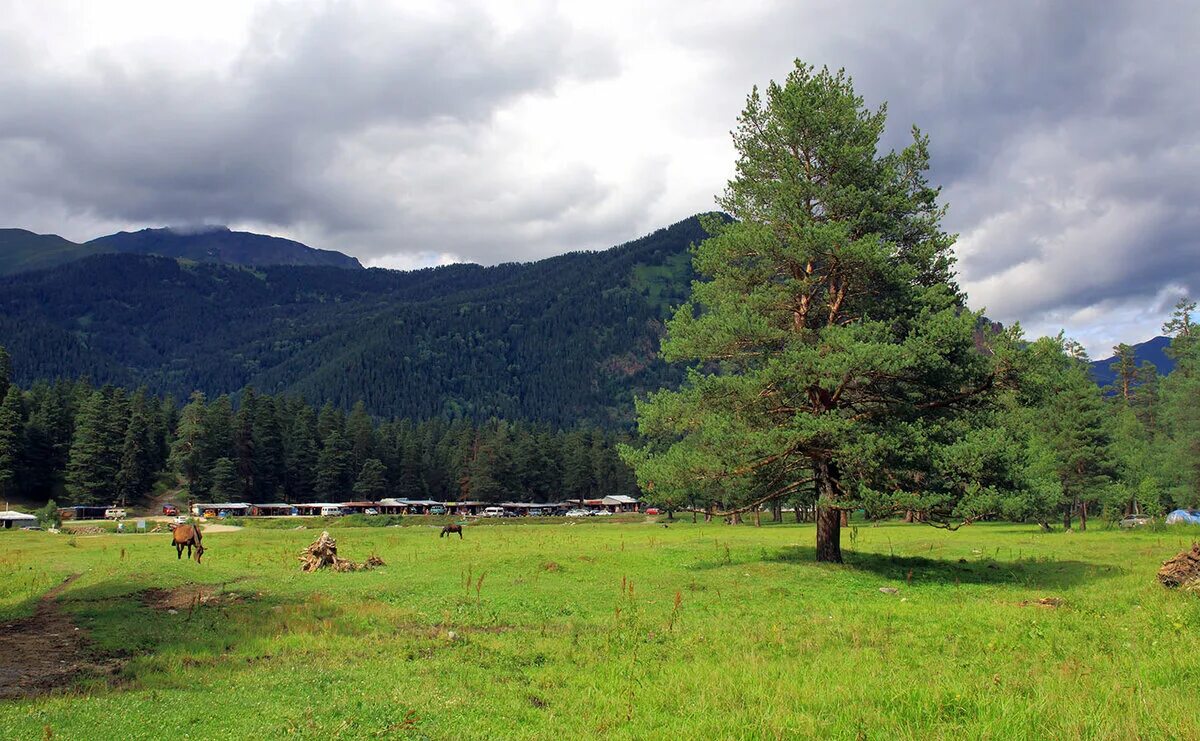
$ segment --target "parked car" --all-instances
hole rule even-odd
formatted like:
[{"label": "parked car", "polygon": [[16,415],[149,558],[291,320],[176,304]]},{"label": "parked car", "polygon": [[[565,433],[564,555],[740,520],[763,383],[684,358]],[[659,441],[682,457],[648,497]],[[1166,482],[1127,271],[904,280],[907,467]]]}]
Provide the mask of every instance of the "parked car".
[{"label": "parked car", "polygon": [[326,506],[321,508],[321,516],[325,517],[336,516],[341,516],[345,514],[340,506]]},{"label": "parked car", "polygon": [[587,510],[579,509],[572,509],[567,511],[565,516],[574,518],[581,517],[586,517],[590,514]]},{"label": "parked car", "polygon": [[434,505],[429,508],[429,513],[432,515],[443,515],[447,513],[446,507],[441,505]]},{"label": "parked car", "polygon": [[364,514],[373,516],[379,514],[379,511],[375,508],[367,508],[364,510]]},{"label": "parked car", "polygon": [[106,519],[118,520],[126,517],[126,511],[122,508],[113,507],[105,510],[104,517]]},{"label": "parked car", "polygon": [[184,515],[176,515],[173,520],[175,524],[187,524],[189,518]]},{"label": "parked car", "polygon": [[162,515],[173,516],[180,514],[177,506],[171,503],[165,503],[162,508]]},{"label": "parked car", "polygon": [[536,517],[544,516],[546,515],[546,511],[542,509],[538,508],[532,508],[528,511],[528,515]]},{"label": "parked car", "polygon": [[484,509],[482,515],[485,517],[504,517],[504,511],[502,507],[492,506],[494,507],[488,507]]},{"label": "parked car", "polygon": [[652,507],[645,510],[645,514],[650,515],[657,515],[662,514],[658,508]]},{"label": "parked car", "polygon": [[1123,529],[1130,529],[1145,526],[1151,524],[1151,518],[1144,515],[1130,515],[1119,521],[1118,526]]},{"label": "parked car", "polygon": [[592,510],[590,514],[594,516],[611,516],[612,512],[602,509],[595,509],[597,510]]}]

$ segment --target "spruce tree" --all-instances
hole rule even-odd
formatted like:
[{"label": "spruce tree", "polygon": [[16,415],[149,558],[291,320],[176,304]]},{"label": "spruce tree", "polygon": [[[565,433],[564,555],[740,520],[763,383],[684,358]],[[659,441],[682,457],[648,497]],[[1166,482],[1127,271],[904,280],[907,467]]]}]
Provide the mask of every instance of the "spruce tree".
[{"label": "spruce tree", "polygon": [[317,498],[322,502],[341,501],[349,491],[352,474],[350,466],[351,456],[349,444],[337,429],[332,429],[324,443],[317,459],[314,488]]},{"label": "spruce tree", "polygon": [[244,492],[235,462],[228,457],[221,457],[214,462],[208,477],[210,482],[209,496],[216,502],[234,502],[239,500]]},{"label": "spruce tree", "polygon": [[117,496],[116,481],[123,440],[114,439],[115,428],[110,424],[110,396],[99,390],[91,393],[80,407],[69,453],[66,475],[66,491],[71,502],[78,505],[113,503]]},{"label": "spruce tree", "polygon": [[377,501],[387,496],[388,488],[386,476],[386,470],[382,462],[377,459],[371,458],[365,461],[357,477],[353,490],[355,497],[364,501]]},{"label": "spruce tree", "polygon": [[183,480],[188,489],[189,497],[194,499],[203,496],[204,491],[203,484],[205,478],[205,420],[207,405],[203,392],[196,391],[192,395],[189,402],[180,412],[170,455],[172,467]]},{"label": "spruce tree", "polygon": [[311,409],[306,404],[298,411],[287,436],[285,448],[285,457],[286,465],[284,483],[284,494],[286,501],[295,502],[313,501],[315,492],[316,470],[318,462],[318,448],[315,438],[315,417]]},{"label": "spruce tree", "polygon": [[0,498],[7,498],[16,494],[18,489],[18,476],[21,468],[24,438],[23,413],[20,390],[14,385],[7,388],[7,392],[0,403]]}]

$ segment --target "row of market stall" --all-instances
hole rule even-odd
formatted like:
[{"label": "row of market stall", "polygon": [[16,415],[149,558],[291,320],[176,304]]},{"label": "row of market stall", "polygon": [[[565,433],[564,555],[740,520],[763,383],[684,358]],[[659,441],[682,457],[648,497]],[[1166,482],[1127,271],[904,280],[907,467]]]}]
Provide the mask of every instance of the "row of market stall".
[{"label": "row of market stall", "polygon": [[491,515],[514,516],[562,516],[573,510],[584,510],[612,514],[640,511],[640,502],[635,498],[623,495],[615,495],[597,499],[571,499],[558,502],[506,502],[413,500],[407,499],[387,498],[376,501],[320,502],[312,503],[248,503],[242,502],[196,503],[191,506],[191,514],[198,517],[256,517],[367,515],[427,515],[480,516]]}]

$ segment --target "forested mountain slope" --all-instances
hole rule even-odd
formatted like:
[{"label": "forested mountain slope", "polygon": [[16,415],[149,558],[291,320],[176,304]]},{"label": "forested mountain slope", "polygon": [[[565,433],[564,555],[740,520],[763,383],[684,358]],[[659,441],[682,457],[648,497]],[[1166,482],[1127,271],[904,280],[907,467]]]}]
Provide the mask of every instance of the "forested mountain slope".
[{"label": "forested mountain slope", "polygon": [[57,235],[49,234],[39,234],[23,229],[5,228],[0,230],[0,275],[5,275],[51,267],[83,258],[104,251],[96,246],[75,243]]},{"label": "forested mountain slope", "polygon": [[665,311],[686,299],[691,275],[687,247],[705,236],[695,217],[605,252],[568,254],[534,263],[493,266],[459,265],[410,272],[281,266],[250,269],[130,254],[100,255],[51,269],[0,279],[0,343],[12,351],[17,382],[81,376],[183,397],[198,389],[210,394],[235,392],[249,384],[269,393],[289,392],[347,407],[361,398],[374,415],[416,418],[451,417],[530,419],[571,426],[582,421],[622,427],[632,418],[632,395],[673,380],[679,370],[667,368],[656,356]]},{"label": "forested mountain slope", "polygon": [[289,239],[247,232],[233,231],[222,225],[201,228],[181,229],[174,228],[144,229],[134,232],[121,232],[92,240],[86,245],[102,252],[148,254],[206,262],[250,266],[289,265],[326,266],[357,270],[363,268],[357,259],[337,251],[317,249]]}]

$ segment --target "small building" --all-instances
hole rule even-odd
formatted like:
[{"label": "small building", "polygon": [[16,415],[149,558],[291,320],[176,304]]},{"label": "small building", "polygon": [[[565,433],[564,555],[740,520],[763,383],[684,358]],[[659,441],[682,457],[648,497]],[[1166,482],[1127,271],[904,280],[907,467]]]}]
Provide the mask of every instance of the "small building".
[{"label": "small building", "polygon": [[0,528],[7,529],[20,528],[38,524],[38,520],[36,516],[20,512],[12,511],[4,511],[0,513]]},{"label": "small building", "polygon": [[250,515],[252,505],[247,503],[221,502],[223,503],[194,503],[191,508],[192,515],[198,517],[240,517]]},{"label": "small building", "polygon": [[294,505],[283,503],[266,503],[264,504],[252,504],[250,515],[255,516],[288,516],[295,515],[296,511]]},{"label": "small building", "polygon": [[636,512],[640,511],[640,504],[638,499],[624,495],[611,495],[604,497],[601,501],[601,506],[605,509],[613,513],[632,512]]},{"label": "small building", "polygon": [[60,517],[64,520],[80,520],[103,519],[106,507],[100,506],[92,506],[79,505],[70,507],[62,508],[58,510]]},{"label": "small building", "polygon": [[461,501],[459,502],[447,502],[445,505],[449,513],[458,516],[479,516],[485,508],[491,506],[491,503],[479,501]]},{"label": "small building", "polygon": [[380,503],[369,501],[355,501],[351,502],[344,502],[340,504],[343,511],[348,514],[365,514],[368,509],[373,509],[377,512],[379,512]]},{"label": "small building", "polygon": [[340,503],[318,503],[302,503],[294,505],[297,514],[303,516],[339,516],[344,514]]}]

